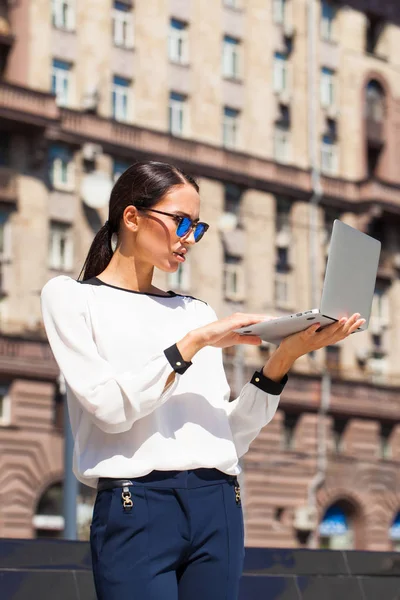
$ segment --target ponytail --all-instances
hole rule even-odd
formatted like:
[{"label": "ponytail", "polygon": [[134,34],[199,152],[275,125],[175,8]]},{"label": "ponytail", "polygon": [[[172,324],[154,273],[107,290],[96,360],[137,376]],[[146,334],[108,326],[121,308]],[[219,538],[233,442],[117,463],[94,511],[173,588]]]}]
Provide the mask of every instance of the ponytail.
[{"label": "ponytail", "polygon": [[81,280],[88,280],[100,274],[108,265],[112,257],[113,253],[111,243],[111,230],[108,220],[96,234],[91,245],[87,256],[78,279]]}]

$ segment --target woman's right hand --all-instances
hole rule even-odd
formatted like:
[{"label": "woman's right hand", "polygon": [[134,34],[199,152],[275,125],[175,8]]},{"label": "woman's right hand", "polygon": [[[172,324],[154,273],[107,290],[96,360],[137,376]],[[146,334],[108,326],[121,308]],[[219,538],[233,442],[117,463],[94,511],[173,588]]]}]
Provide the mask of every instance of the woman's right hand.
[{"label": "woman's right hand", "polygon": [[226,348],[231,346],[240,344],[255,345],[260,345],[262,340],[259,336],[243,335],[237,334],[234,330],[245,326],[249,326],[270,319],[266,315],[239,313],[234,313],[228,317],[210,323],[199,328],[193,330],[176,344],[184,360],[190,361],[199,350],[206,346],[211,346],[221,348]]}]

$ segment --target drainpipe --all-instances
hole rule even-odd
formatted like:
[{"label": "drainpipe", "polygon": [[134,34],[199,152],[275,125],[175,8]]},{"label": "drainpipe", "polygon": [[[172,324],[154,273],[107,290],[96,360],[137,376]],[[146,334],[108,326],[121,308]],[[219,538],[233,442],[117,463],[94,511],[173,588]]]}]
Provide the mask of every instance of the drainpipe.
[{"label": "drainpipe", "polygon": [[[321,177],[318,156],[318,137],[319,133],[317,129],[318,117],[318,107],[317,100],[319,96],[316,86],[316,75],[318,67],[317,36],[317,17],[315,0],[308,0],[307,7],[308,37],[308,135],[312,193],[310,200],[309,224],[310,228],[309,259],[311,286],[311,299],[313,308],[318,305],[319,278],[317,258],[319,252],[318,235],[318,208],[322,195]],[[321,395],[317,421],[317,470],[308,487],[308,505],[312,513],[317,513],[317,491],[325,480],[327,463],[326,446],[325,417],[329,409],[331,381],[329,372],[324,368],[318,367],[314,352],[310,356],[314,366],[321,375]],[[315,529],[310,535],[308,542],[309,547],[316,547],[318,542],[318,534]]]}]

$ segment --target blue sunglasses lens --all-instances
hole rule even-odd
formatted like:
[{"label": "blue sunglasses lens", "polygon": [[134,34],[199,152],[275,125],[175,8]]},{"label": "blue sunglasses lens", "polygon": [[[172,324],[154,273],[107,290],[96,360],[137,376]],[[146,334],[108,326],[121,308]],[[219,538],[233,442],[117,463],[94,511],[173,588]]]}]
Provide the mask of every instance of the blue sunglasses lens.
[{"label": "blue sunglasses lens", "polygon": [[205,232],[205,226],[201,223],[199,223],[196,227],[195,231],[194,232],[194,237],[196,242],[200,240],[203,236]]},{"label": "blue sunglasses lens", "polygon": [[192,223],[191,219],[184,217],[178,227],[176,231],[177,235],[181,237],[185,236],[189,231],[191,227]]}]

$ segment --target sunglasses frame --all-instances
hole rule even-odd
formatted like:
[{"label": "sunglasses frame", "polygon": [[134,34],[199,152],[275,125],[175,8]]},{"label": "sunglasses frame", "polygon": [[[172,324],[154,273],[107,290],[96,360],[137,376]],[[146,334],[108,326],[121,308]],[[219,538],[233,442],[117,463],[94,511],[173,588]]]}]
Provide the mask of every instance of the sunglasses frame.
[{"label": "sunglasses frame", "polygon": [[[148,211],[168,216],[172,218],[176,221],[177,225],[176,234],[177,232],[178,237],[183,238],[187,236],[191,230],[193,231],[195,240],[196,243],[200,241],[206,232],[209,228],[209,224],[205,223],[206,222],[194,221],[186,216],[179,215],[174,213],[170,213],[154,209],[141,207],[135,207],[141,211]],[[182,235],[178,235],[178,230],[182,223],[186,219],[191,222],[188,228],[187,232]],[[196,240],[196,230],[199,225],[204,228],[199,238]]]}]

